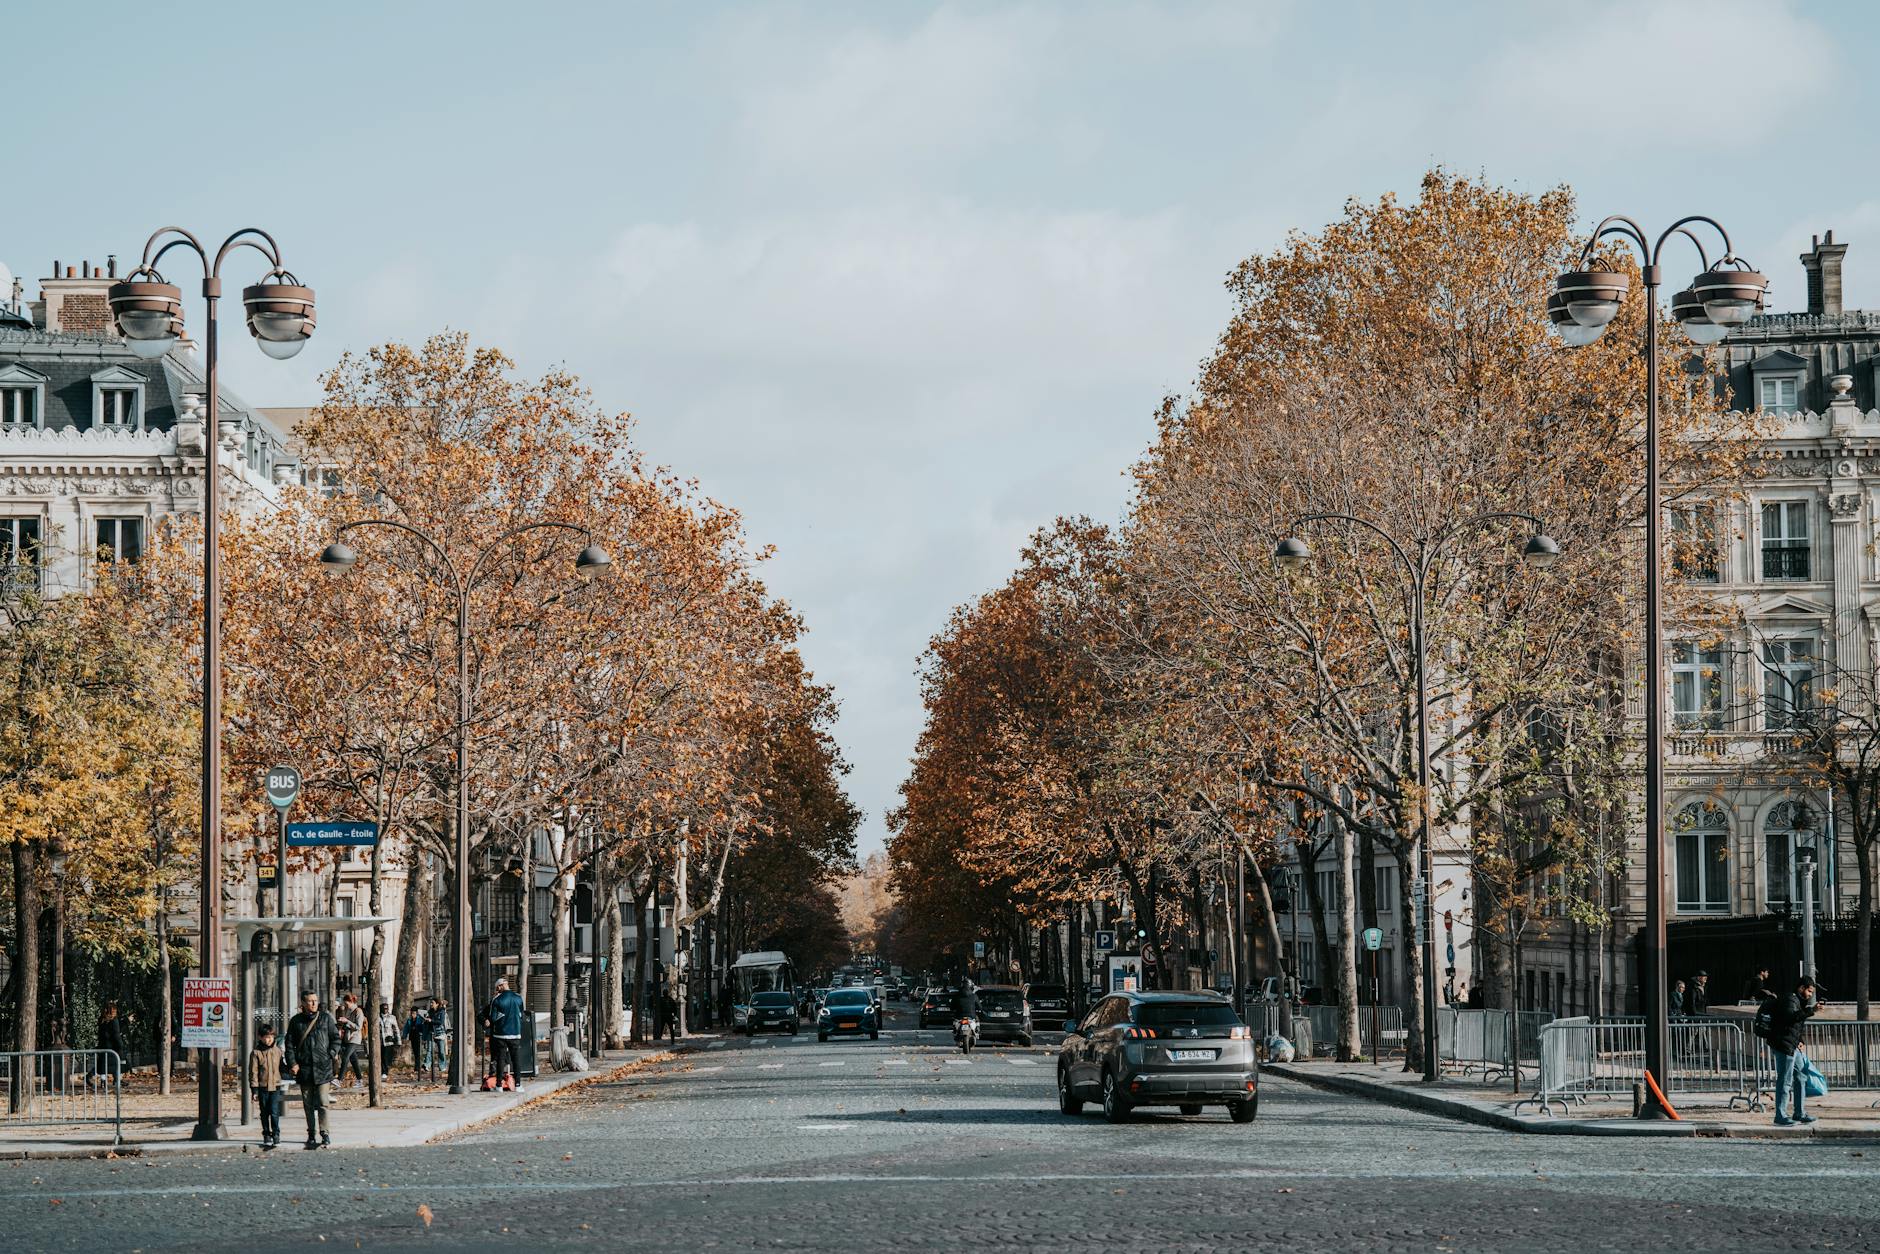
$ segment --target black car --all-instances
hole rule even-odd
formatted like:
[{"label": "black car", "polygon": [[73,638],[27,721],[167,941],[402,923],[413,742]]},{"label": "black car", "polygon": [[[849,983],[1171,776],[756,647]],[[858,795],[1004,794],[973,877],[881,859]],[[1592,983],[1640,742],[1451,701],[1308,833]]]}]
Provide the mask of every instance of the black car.
[{"label": "black car", "polygon": [[1070,1005],[1068,990],[1063,984],[1033,984],[1027,988],[1027,998],[1034,1023],[1046,1030],[1055,1030],[1061,1025],[1069,1029]]},{"label": "black car", "polygon": [[794,1036],[799,1030],[799,1014],[793,995],[788,992],[761,992],[753,995],[745,1028],[747,1035],[753,1036],[762,1031],[785,1031]]},{"label": "black car", "polygon": [[999,985],[982,985],[976,990],[979,1013],[979,1040],[984,1041],[1006,1041],[1029,1047],[1033,1042],[1031,1013],[1023,990],[1015,986]]},{"label": "black car", "polygon": [[1251,1122],[1258,1111],[1258,1066],[1251,1032],[1224,997],[1213,993],[1123,992],[1104,997],[1067,1037],[1058,1056],[1057,1081],[1060,1111],[1078,1115],[1086,1101],[1100,1101],[1109,1122],[1123,1122],[1137,1105],[1175,1105],[1183,1115],[1198,1115],[1206,1105],[1225,1105],[1234,1123]]},{"label": "black car", "polygon": [[953,1022],[953,991],[941,988],[935,988],[929,990],[921,1005],[919,1013],[919,1026],[922,1030],[934,1025],[951,1027]]},{"label": "black car", "polygon": [[880,1039],[880,1016],[878,1006],[870,990],[859,987],[832,989],[817,1019],[818,1040],[826,1042],[832,1035],[860,1035],[865,1033],[870,1039]]}]

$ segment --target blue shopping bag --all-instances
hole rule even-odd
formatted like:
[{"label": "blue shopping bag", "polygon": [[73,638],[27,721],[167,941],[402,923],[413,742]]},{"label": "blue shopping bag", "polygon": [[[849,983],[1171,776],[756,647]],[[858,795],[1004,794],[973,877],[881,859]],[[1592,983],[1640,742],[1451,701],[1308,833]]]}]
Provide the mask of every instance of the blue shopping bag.
[{"label": "blue shopping bag", "polygon": [[1802,1079],[1806,1096],[1817,1098],[1826,1096],[1829,1090],[1825,1076],[1805,1053],[1798,1052],[1795,1062],[1795,1066]]}]

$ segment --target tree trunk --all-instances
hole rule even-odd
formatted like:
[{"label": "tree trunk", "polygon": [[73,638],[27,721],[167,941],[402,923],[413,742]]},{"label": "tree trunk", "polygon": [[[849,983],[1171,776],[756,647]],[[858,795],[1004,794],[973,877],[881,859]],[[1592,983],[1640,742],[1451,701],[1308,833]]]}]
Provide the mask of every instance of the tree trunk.
[{"label": "tree trunk", "polygon": [[621,1048],[625,1043],[621,973],[624,961],[624,942],[620,902],[616,899],[610,899],[607,906],[608,949],[605,974],[602,984],[607,1010],[604,1022],[606,1027],[606,1044],[609,1049]]},{"label": "tree trunk", "polygon": [[[322,1005],[337,1014],[338,1008],[338,973],[339,959],[338,933],[329,933],[329,960],[326,966]],[[332,866],[326,889],[325,914],[328,919],[337,918],[337,902],[340,880],[340,865],[345,853],[337,849],[332,856]]]},{"label": "tree trunk", "polygon": [[691,956],[689,952],[688,898],[689,882],[688,870],[690,846],[689,820],[684,823],[678,850],[675,883],[674,936],[674,961],[670,984],[671,993],[677,1006],[678,1023],[677,1036],[684,1037],[688,1032],[687,1016],[689,999],[685,994],[685,986],[681,981],[687,970]]},{"label": "tree trunk", "polygon": [[1333,951],[1325,920],[1326,910],[1321,887],[1316,874],[1317,847],[1310,840],[1297,842],[1295,849],[1300,868],[1317,955],[1314,974],[1322,991],[1328,982],[1327,976],[1333,969],[1332,964],[1338,960]]},{"label": "tree trunk", "polygon": [[1249,859],[1252,878],[1256,885],[1266,932],[1266,945],[1268,953],[1268,974],[1283,981],[1296,957],[1285,952],[1278,919],[1271,892],[1271,886],[1265,873]]},{"label": "tree trunk", "polygon": [[569,936],[570,910],[574,877],[567,871],[556,876],[551,898],[551,944],[550,1027],[552,1033],[567,1026],[566,1005],[568,988]]},{"label": "tree trunk", "polygon": [[[14,883],[16,959],[14,1049],[28,1053],[37,1049],[38,1034],[39,964],[38,895],[36,881],[36,847],[30,840],[16,838],[12,847]],[[16,1113],[24,1109],[30,1094],[30,1079],[34,1069],[29,1065],[19,1065],[12,1070],[13,1085],[9,1094],[10,1110]]]},{"label": "tree trunk", "polygon": [[[50,917],[51,959],[51,990],[52,1017],[49,1048],[68,1049],[73,1039],[66,956],[67,921],[66,894],[62,878],[55,874],[53,878]],[[55,840],[48,845],[48,853],[55,858],[61,851],[59,842]]]},{"label": "tree trunk", "polygon": [[1337,1060],[1354,1062],[1362,1056],[1357,1002],[1356,941],[1354,914],[1356,903],[1353,861],[1353,833],[1344,822],[1333,819],[1341,900],[1338,904],[1338,933],[1339,959],[1337,979],[1338,1023]]},{"label": "tree trunk", "polygon": [[1395,849],[1398,875],[1398,899],[1406,913],[1404,933],[1407,944],[1407,961],[1403,963],[1405,997],[1403,1007],[1404,1011],[1406,1050],[1404,1070],[1408,1072],[1421,1072],[1424,1066],[1424,1040],[1422,1010],[1425,993],[1420,949],[1415,946],[1412,887],[1414,872],[1411,845],[1401,842]]},{"label": "tree trunk", "polygon": [[421,938],[424,920],[432,909],[429,879],[422,854],[414,843],[410,853],[400,925],[393,996],[393,1012],[401,1021],[409,1014],[421,977]]}]

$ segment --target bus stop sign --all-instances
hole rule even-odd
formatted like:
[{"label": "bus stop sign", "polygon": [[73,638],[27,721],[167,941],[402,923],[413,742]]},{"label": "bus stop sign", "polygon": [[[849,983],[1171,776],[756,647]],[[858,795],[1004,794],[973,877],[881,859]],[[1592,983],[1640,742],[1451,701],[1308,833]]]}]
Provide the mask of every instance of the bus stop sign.
[{"label": "bus stop sign", "polygon": [[301,787],[301,776],[296,768],[289,766],[276,766],[269,769],[266,774],[265,787],[267,798],[270,804],[278,809],[285,810],[292,805]]}]

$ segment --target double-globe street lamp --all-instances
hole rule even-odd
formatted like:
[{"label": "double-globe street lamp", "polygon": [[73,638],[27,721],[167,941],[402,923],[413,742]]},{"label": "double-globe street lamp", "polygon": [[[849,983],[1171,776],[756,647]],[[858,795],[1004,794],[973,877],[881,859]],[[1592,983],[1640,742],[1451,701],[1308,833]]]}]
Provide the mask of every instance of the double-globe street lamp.
[{"label": "double-globe street lamp", "polygon": [[[1672,313],[1689,340],[1700,346],[1716,345],[1762,309],[1768,280],[1734,255],[1726,230],[1711,218],[1695,214],[1677,220],[1653,241],[1633,219],[1616,215],[1601,221],[1583,248],[1576,269],[1560,275],[1546,308],[1549,319],[1562,342],[1575,348],[1596,342],[1618,313],[1631,285],[1626,272],[1599,268],[1594,252],[1602,238],[1619,237],[1638,246],[1646,298],[1645,335],[1647,385],[1646,408],[1645,595],[1646,707],[1644,827],[1646,896],[1645,948],[1640,966],[1645,1022],[1645,1069],[1665,1088],[1671,1051],[1667,991],[1664,850],[1664,646],[1662,621],[1658,409],[1658,289],[1662,282],[1662,252],[1674,236],[1682,235],[1697,247],[1702,271],[1672,299]],[[1693,224],[1712,227],[1722,239],[1725,254],[1712,266],[1690,228]],[[1656,1097],[1648,1097],[1641,1113],[1649,1118],[1664,1115]]]},{"label": "double-globe street lamp", "polygon": [[[1521,511],[1496,511],[1458,520],[1432,534],[1415,537],[1409,550],[1379,525],[1351,514],[1333,513],[1310,514],[1295,519],[1288,530],[1295,531],[1314,523],[1346,523],[1367,529],[1382,540],[1410,580],[1410,623],[1416,694],[1418,817],[1418,873],[1423,889],[1421,901],[1413,902],[1415,926],[1421,940],[1424,992],[1422,1008],[1423,1078],[1432,1082],[1438,1079],[1435,945],[1432,912],[1434,874],[1430,798],[1430,746],[1427,671],[1426,593],[1433,567],[1454,539],[1498,521],[1523,520],[1534,528],[1522,554],[1530,565],[1545,568],[1560,556],[1560,549],[1535,516]],[[1297,569],[1310,565],[1313,555],[1307,542],[1295,534],[1279,540],[1273,557],[1283,567]]]},{"label": "double-globe street lamp", "polygon": [[[455,862],[452,901],[452,1015],[455,1040],[448,1056],[448,1090],[455,1095],[466,1091],[467,1073],[466,1060],[473,1038],[470,993],[471,914],[469,893],[470,871],[469,731],[473,717],[470,656],[469,600],[487,560],[510,541],[536,530],[564,530],[580,534],[587,542],[575,559],[575,572],[586,581],[606,572],[612,563],[606,551],[593,543],[589,530],[571,523],[544,521],[517,527],[500,534],[476,555],[466,572],[453,562],[447,550],[431,536],[415,526],[390,519],[366,519],[343,525],[318,557],[324,571],[336,577],[345,575],[357,562],[357,554],[342,541],[347,532],[366,527],[381,527],[409,534],[426,545],[449,576],[448,588],[455,596],[458,679],[458,707],[456,729],[455,828],[454,840]],[[526,987],[527,971],[518,974]]]},{"label": "double-globe street lamp", "polygon": [[[230,235],[212,257],[194,234],[174,226],[157,230],[146,243],[139,268],[107,291],[116,327],[133,353],[149,361],[163,357],[180,341],[184,326],[181,290],[164,279],[157,267],[170,250],[181,247],[195,252],[205,269],[202,291],[206,303],[205,360],[207,403],[204,501],[203,682],[201,744],[200,972],[215,977],[222,971],[221,900],[221,615],[219,547],[221,497],[218,365],[218,314],[222,265],[233,250],[246,247],[261,253],[271,267],[258,282],[242,291],[248,328],[266,356],[287,360],[299,352],[315,328],[314,293],[284,268],[278,244],[264,231],[247,227]],[[198,1117],[191,1139],[215,1140],[224,1138],[220,1108],[220,1050],[198,1050]]]}]

